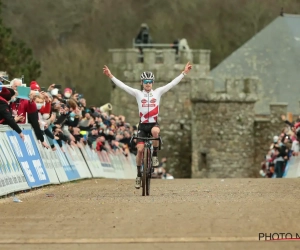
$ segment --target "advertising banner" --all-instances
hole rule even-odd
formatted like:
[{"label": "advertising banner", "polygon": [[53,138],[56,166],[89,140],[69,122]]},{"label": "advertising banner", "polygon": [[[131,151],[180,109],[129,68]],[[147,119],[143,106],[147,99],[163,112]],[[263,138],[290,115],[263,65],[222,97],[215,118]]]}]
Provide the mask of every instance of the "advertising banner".
[{"label": "advertising banner", "polygon": [[122,153],[120,151],[117,155],[118,159],[119,159],[119,163],[122,168],[124,172],[124,178],[129,179],[133,179],[135,178],[137,174],[137,170],[135,165],[133,169],[131,162],[131,156],[130,154],[126,156]]},{"label": "advertising banner", "polygon": [[120,164],[118,156],[117,157],[118,153],[116,151],[112,151],[108,153],[108,155],[112,163],[115,170],[115,173],[116,171],[118,177],[116,178],[123,178],[121,179],[125,178],[125,174],[123,168]]},{"label": "advertising banner", "polygon": [[24,174],[28,184],[31,187],[37,187],[45,185],[50,183],[47,172],[41,159],[31,130],[22,130],[25,137],[25,141],[23,141],[18,134],[14,131],[7,131],[6,134],[11,145],[15,155],[19,162]]},{"label": "advertising banner", "polygon": [[[54,167],[52,163],[52,159],[53,160],[50,156],[50,151],[52,151],[52,149],[50,148],[48,149],[43,147],[43,145],[39,142],[41,141],[36,140],[37,144],[36,142],[39,152],[40,156],[43,162],[49,178],[50,183],[55,184],[56,184],[60,183],[58,178]],[[46,139],[44,135],[45,140],[46,142]]]},{"label": "advertising banner", "polygon": [[64,144],[63,146],[63,150],[60,148],[56,141],[54,141],[54,144],[56,147],[57,148],[55,152],[57,155],[59,159],[62,164],[64,170],[69,181],[80,179],[80,176],[74,164],[71,165],[71,164],[68,159],[66,154]]},{"label": "advertising banner", "polygon": [[113,165],[107,153],[105,152],[107,151],[98,151],[97,154],[98,152],[98,156],[104,169],[107,168],[108,170],[110,169],[114,171],[113,169],[114,169]]},{"label": "advertising banner", "polygon": [[26,179],[17,159],[16,158],[7,138],[6,134],[4,132],[0,132],[0,172],[1,177],[0,178],[0,183],[1,181],[3,188],[5,185],[5,189],[10,192],[14,192],[27,189],[31,189],[30,188],[27,183]]},{"label": "advertising banner", "polygon": [[58,153],[56,153],[57,148],[59,147],[58,145],[54,143],[54,140],[49,140],[49,139],[46,135],[45,137],[46,141],[51,145],[51,143],[54,144],[55,148],[47,151],[48,154],[50,159],[50,162],[54,168],[58,179],[60,183],[68,182],[69,181],[65,171],[63,167],[62,163],[58,155]]},{"label": "advertising banner", "polygon": [[91,172],[94,178],[95,177],[104,177],[103,172],[102,166],[100,160],[94,150],[91,150],[88,145],[84,145],[80,143],[78,143],[79,148],[83,156],[86,161]]},{"label": "advertising banner", "polygon": [[98,159],[99,157],[103,170],[104,174],[106,178],[119,178],[110,159],[108,155],[105,151],[97,151]]},{"label": "advertising banner", "polygon": [[[33,132],[30,124],[20,125],[25,137],[24,142],[18,134],[9,127],[5,125],[0,125],[0,196],[6,195],[19,191],[51,184],[58,184],[84,178],[100,177],[117,179],[122,178],[132,179],[136,176],[135,156],[131,154],[127,157],[124,156],[122,151],[97,151],[92,149],[87,145],[81,143],[76,146],[70,146],[64,143],[61,149],[56,140],[52,141],[56,149],[48,149],[44,148]],[[45,140],[49,142],[48,137],[44,136]]]},{"label": "advertising banner", "polygon": [[72,146],[66,145],[66,148],[73,162],[76,167],[77,171],[78,171],[81,178],[91,178],[92,176],[86,163],[80,151],[77,146]]}]

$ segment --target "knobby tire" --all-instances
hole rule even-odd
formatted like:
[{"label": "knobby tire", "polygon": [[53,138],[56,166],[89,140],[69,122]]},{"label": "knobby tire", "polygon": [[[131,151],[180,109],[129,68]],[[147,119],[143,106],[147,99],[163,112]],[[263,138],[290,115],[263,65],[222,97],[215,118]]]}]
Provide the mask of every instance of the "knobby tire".
[{"label": "knobby tire", "polygon": [[148,161],[147,167],[148,165],[147,170],[147,175],[146,190],[146,195],[149,196],[150,194],[150,183],[152,171],[151,166],[152,168],[151,159],[151,153],[149,148],[148,151],[148,157],[147,161]]},{"label": "knobby tire", "polygon": [[145,196],[146,192],[146,187],[147,179],[148,173],[147,175],[148,169],[148,149],[146,148],[144,149],[143,162],[143,167],[142,184],[142,196]]}]

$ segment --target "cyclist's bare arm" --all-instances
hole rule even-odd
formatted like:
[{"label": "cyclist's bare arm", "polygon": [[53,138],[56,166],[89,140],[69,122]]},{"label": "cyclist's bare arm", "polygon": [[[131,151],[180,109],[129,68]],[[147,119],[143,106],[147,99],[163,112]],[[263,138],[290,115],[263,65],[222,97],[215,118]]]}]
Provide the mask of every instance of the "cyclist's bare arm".
[{"label": "cyclist's bare arm", "polygon": [[180,82],[186,74],[188,74],[191,69],[192,69],[192,65],[188,62],[185,67],[185,68],[181,74],[169,83],[166,85],[156,89],[155,91],[159,93],[158,94],[162,95],[168,91]]},{"label": "cyclist's bare arm", "polygon": [[109,77],[116,85],[128,93],[134,96],[136,96],[136,94],[139,90],[132,88],[126,85],[122,82],[112,75],[108,67],[105,65],[103,69],[103,73]]}]

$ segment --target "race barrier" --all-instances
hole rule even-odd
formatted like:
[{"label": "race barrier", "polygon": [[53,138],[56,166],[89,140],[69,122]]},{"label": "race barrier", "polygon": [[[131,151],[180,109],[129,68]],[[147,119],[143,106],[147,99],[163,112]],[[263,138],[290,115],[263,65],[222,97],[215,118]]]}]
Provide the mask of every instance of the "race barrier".
[{"label": "race barrier", "polygon": [[[33,188],[54,184],[59,184],[80,179],[99,178],[130,179],[135,179],[136,175],[135,155],[131,154],[126,157],[120,150],[110,152],[102,151],[97,151],[81,143],[74,145],[69,145],[63,142],[62,148],[60,148],[56,141],[52,141],[57,149],[55,151],[43,147],[40,141],[37,140],[30,124],[20,125],[25,137],[24,142],[17,133],[7,126],[0,125],[0,196],[4,196],[8,194]],[[44,141],[48,141],[46,135]]]},{"label": "race barrier", "polygon": [[283,173],[283,178],[299,178],[300,176],[300,156],[294,156],[290,158],[285,168],[284,175]]}]

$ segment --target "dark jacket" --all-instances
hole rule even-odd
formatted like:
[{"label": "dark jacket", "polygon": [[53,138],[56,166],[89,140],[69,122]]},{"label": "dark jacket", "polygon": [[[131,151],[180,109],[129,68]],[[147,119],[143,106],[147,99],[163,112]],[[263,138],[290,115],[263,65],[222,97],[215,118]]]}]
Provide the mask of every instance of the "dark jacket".
[{"label": "dark jacket", "polygon": [[73,135],[75,139],[75,142],[76,144],[80,142],[80,141],[83,137],[84,136],[80,134],[78,135]]},{"label": "dark jacket", "polygon": [[40,128],[40,126],[38,120],[39,120],[38,111],[34,111],[36,112],[28,113],[28,121],[31,125],[33,129],[38,140],[41,140],[39,141],[44,142],[44,139],[43,132]]},{"label": "dark jacket", "polygon": [[69,114],[71,114],[69,113],[67,114],[61,114],[60,116],[54,124],[58,124],[62,126],[61,127],[65,126],[65,125],[69,127],[69,126],[73,127],[77,127],[77,126],[79,122],[79,118],[80,117],[76,116],[73,121],[71,119]]},{"label": "dark jacket", "polygon": [[99,135],[95,135],[89,134],[88,137],[87,142],[90,147],[92,147],[93,143],[97,140],[98,136]]},{"label": "dark jacket", "polygon": [[12,112],[8,102],[4,99],[5,98],[0,97],[0,124],[4,125],[8,125],[19,134],[23,132],[22,131],[20,127],[18,125],[14,119],[12,115]]},{"label": "dark jacket", "polygon": [[[26,116],[27,114],[28,118],[28,123],[30,123],[38,140],[41,140],[39,141],[44,142],[43,132],[41,131],[40,126],[38,120],[39,120],[38,115],[38,110],[37,110],[35,102],[23,99],[17,99],[17,100],[9,105],[11,109],[16,110],[18,115],[22,115],[21,114],[26,118]],[[21,123],[25,123],[26,121],[26,119],[24,122],[18,122]]]}]

